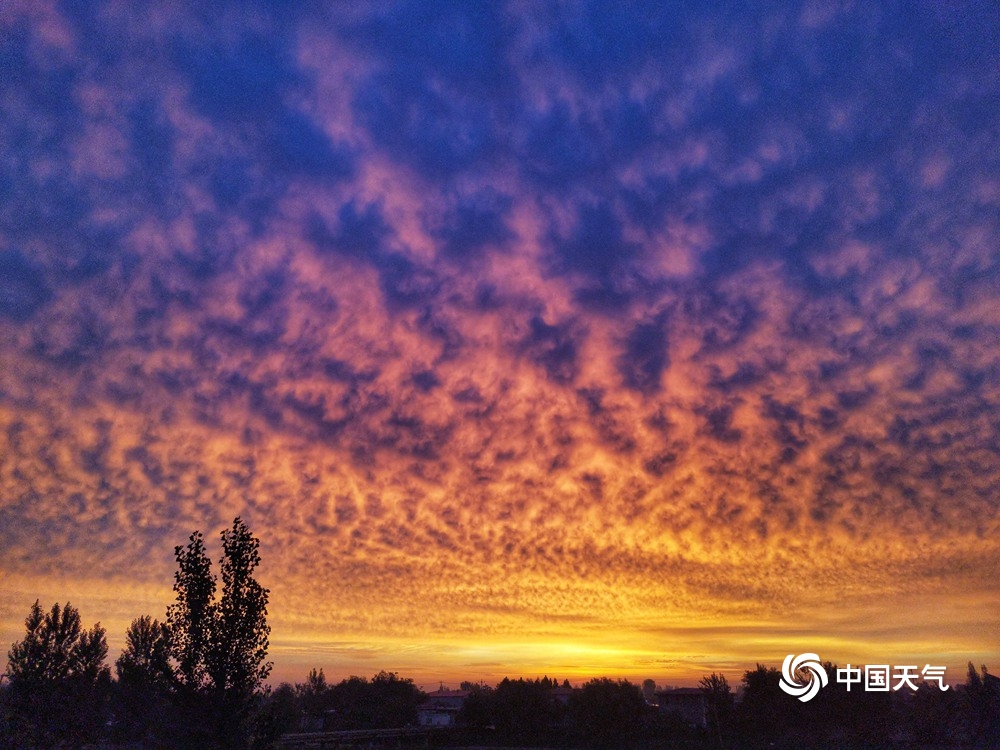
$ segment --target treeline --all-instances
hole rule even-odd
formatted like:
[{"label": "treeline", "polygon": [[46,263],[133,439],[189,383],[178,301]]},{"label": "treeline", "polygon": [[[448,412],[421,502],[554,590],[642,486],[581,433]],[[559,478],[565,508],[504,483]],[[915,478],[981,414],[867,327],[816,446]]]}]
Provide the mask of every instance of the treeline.
[{"label": "treeline", "polygon": [[[1000,680],[970,666],[965,684],[942,692],[934,684],[920,684],[917,691],[880,693],[846,690],[834,681],[837,665],[826,664],[831,683],[805,704],[779,690],[780,672],[764,665],[745,672],[735,693],[724,677],[714,674],[701,680],[704,722],[648,702],[639,687],[626,680],[593,679],[576,688],[551,679],[505,679],[494,686],[468,682],[449,694],[463,697],[452,726],[420,741],[438,747],[667,748],[756,750],[765,748],[790,749],[983,750],[1000,747]],[[117,681],[93,659],[63,680],[50,681],[51,692],[35,694],[37,702],[26,706],[14,700],[16,679],[4,688],[5,728],[0,747],[207,748],[274,748],[283,734],[417,727],[421,711],[433,704],[436,693],[425,693],[410,679],[383,670],[370,678],[353,676],[332,685],[321,670],[312,670],[305,681],[255,692],[235,724],[231,713],[222,724],[210,713],[224,708],[208,699],[199,708],[167,681],[148,678],[152,672],[130,673],[135,664],[125,656],[116,663]],[[16,717],[36,723],[31,728],[12,720]],[[656,693],[665,703],[670,691]],[[159,635],[145,627],[142,633]]]},{"label": "treeline", "polygon": [[253,577],[259,562],[259,543],[239,517],[221,534],[220,587],[199,532],[192,534],[187,545],[176,547],[175,599],[162,622],[146,614],[135,619],[127,630],[125,648],[111,670],[105,631],[99,624],[85,630],[76,607],[56,604],[46,610],[36,601],[26,617],[24,638],[11,646],[0,690],[0,748],[99,748],[122,750],[150,748],[267,750],[285,733],[388,729],[442,723],[449,726],[420,740],[437,747],[498,746],[588,748],[796,749],[977,750],[1000,747],[1000,680],[970,663],[965,684],[943,691],[934,683],[921,683],[916,690],[868,692],[856,685],[850,693],[836,678],[838,666],[826,663],[828,685],[804,703],[781,691],[779,671],[762,665],[745,672],[735,692],[724,676],[713,674],[702,679],[698,690],[656,692],[650,680],[640,687],[625,680],[593,679],[576,688],[553,679],[505,679],[495,685],[463,682],[459,691],[424,692],[411,680],[383,670],[370,679],[356,676],[329,685],[322,671],[312,670],[304,682],[269,688],[267,592]]},{"label": "treeline", "polygon": [[[1000,680],[970,665],[965,683],[942,692],[936,683],[919,683],[916,691],[865,692],[856,687],[849,693],[835,678],[837,665],[826,663],[829,684],[810,701],[803,703],[779,689],[780,671],[761,665],[745,672],[735,691],[721,674],[706,676],[699,685],[702,722],[687,712],[668,709],[671,690],[655,693],[664,706],[649,703],[639,686],[628,681],[597,678],[571,689],[568,682],[548,679],[504,679],[495,686],[467,682],[444,696],[464,694],[453,725],[428,741],[440,747],[651,748],[685,748],[693,750],[794,750],[989,750],[1000,748]],[[382,671],[370,679],[354,677],[329,685],[321,671],[313,670],[304,683],[279,685],[262,700],[259,716],[260,738],[276,738],[285,733],[387,728],[417,725],[420,713],[434,705],[436,693],[424,694],[410,680]]]},{"label": "treeline", "polygon": [[744,673],[739,692],[739,702],[730,710],[728,701],[715,693],[709,703],[719,708],[709,710],[709,731],[718,731],[723,747],[746,748],[800,748],[805,750],[827,748],[864,748],[894,750],[983,750],[1000,747],[1000,680],[990,675],[985,664],[978,673],[970,662],[965,684],[942,690],[936,682],[916,682],[917,690],[869,692],[855,684],[850,692],[836,680],[838,665],[827,662],[823,665],[829,682],[812,699],[804,703],[784,693],[779,686],[781,675],[777,669],[760,665]]},{"label": "treeline", "polygon": [[116,680],[106,662],[108,650],[105,629],[98,624],[85,631],[78,610],[68,603],[44,610],[36,600],[25,621],[25,637],[11,646],[0,698],[0,748],[75,748],[92,747],[143,748],[248,748],[260,733],[256,727],[259,710],[266,699],[264,684],[272,666],[266,660],[270,630],[266,620],[268,593],[252,576],[259,563],[259,542],[239,517],[230,528],[221,533],[220,588],[200,532],[192,533],[186,546],[176,546],[175,601],[168,609],[163,622],[146,615],[134,619],[126,634],[126,645],[115,665]]}]

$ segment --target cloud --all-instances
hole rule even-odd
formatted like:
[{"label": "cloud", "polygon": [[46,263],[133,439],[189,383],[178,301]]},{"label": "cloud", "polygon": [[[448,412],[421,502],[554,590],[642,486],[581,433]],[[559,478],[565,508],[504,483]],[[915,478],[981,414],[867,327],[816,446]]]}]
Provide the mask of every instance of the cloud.
[{"label": "cloud", "polygon": [[0,296],[0,313],[18,322],[23,322],[31,318],[33,314],[47,302],[51,294],[41,269],[15,248],[0,255],[0,274],[4,278],[2,298]]},{"label": "cloud", "polygon": [[[492,8],[469,9],[461,5],[443,4],[430,9],[414,3],[401,5],[394,13],[364,20],[350,30],[349,40],[374,56],[375,64],[355,93],[352,106],[360,123],[366,128],[375,143],[401,162],[428,176],[449,176],[488,160],[501,146],[501,137],[509,114],[504,94],[515,85],[504,58],[507,24],[503,16]],[[425,30],[420,36],[411,33],[415,24]]]},{"label": "cloud", "polygon": [[529,331],[520,344],[520,349],[527,354],[532,360],[543,368],[550,379],[559,383],[568,383],[574,380],[578,372],[578,345],[571,330],[571,325],[567,323],[560,325],[550,325],[537,315],[528,320]]},{"label": "cloud", "polygon": [[355,200],[342,204],[338,212],[339,228],[335,233],[328,228],[322,218],[316,214],[311,215],[307,223],[307,236],[318,248],[335,250],[363,258],[378,258],[383,251],[383,241],[392,234],[392,228],[386,221],[378,204],[372,203],[362,206]]},{"label": "cloud", "polygon": [[667,336],[669,316],[661,312],[655,319],[637,324],[629,333],[625,343],[624,351],[619,362],[619,368],[626,386],[645,393],[659,390],[661,374],[669,366],[669,349]]},{"label": "cloud", "polygon": [[234,43],[223,45],[203,45],[181,44],[176,52],[176,64],[188,76],[191,86],[191,99],[196,109],[206,116],[223,121],[258,120],[272,116],[274,112],[281,109],[284,91],[297,83],[299,78],[283,47],[273,39],[262,35],[247,35]]},{"label": "cloud", "polygon": [[477,255],[487,248],[503,248],[515,237],[506,220],[514,200],[509,196],[487,189],[456,198],[446,211],[428,221],[428,233],[440,243],[442,253],[448,257],[459,259]]}]

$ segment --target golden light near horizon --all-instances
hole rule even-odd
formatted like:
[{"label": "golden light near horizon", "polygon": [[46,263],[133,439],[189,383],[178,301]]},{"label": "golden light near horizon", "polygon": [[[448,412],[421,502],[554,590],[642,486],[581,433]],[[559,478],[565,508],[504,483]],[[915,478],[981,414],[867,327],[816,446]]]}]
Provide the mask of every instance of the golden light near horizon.
[{"label": "golden light near horizon", "polygon": [[[273,680],[298,681],[316,666],[332,677],[392,670],[426,684],[541,674],[577,681],[602,674],[686,685],[715,670],[737,682],[743,670],[806,651],[842,664],[910,660],[947,664],[949,681],[999,657],[1000,325],[995,118],[995,53],[960,12],[914,8],[912,18],[867,19],[861,10],[818,12],[808,2],[741,19],[692,9],[598,24],[577,8],[552,12],[504,5],[407,10],[221,12],[219,29],[178,6],[156,4],[143,20],[115,5],[74,13],[17,3],[0,22],[14,83],[0,95],[0,147],[9,171],[0,194],[0,633],[11,644],[32,601],[72,601],[88,623],[101,620],[116,651],[133,616],[162,616],[172,597],[173,549],[197,528],[211,541],[239,514],[262,540],[261,582],[271,590]],[[787,45],[772,46],[764,29],[780,29]],[[891,47],[913,52],[890,59],[875,52]],[[916,39],[942,54],[917,55]],[[943,22],[955,37],[929,34]]]}]

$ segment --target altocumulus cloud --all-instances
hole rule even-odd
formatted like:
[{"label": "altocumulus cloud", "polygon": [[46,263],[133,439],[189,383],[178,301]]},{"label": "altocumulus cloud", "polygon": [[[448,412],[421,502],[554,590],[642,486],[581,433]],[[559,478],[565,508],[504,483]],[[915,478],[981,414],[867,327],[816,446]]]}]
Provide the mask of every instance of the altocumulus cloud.
[{"label": "altocumulus cloud", "polygon": [[[668,10],[588,2],[566,7],[406,3],[346,8],[223,4],[201,12],[164,2],[137,12],[116,4],[12,4],[0,22],[0,154],[0,515],[4,637],[12,641],[32,597],[89,601],[115,626],[170,599],[171,549],[194,527],[213,532],[241,513],[262,537],[280,667],[323,657],[391,660],[390,668],[457,670],[474,656],[447,656],[443,642],[486,648],[497,665],[526,665],[534,643],[576,643],[560,665],[570,670],[654,670],[673,653],[704,653],[703,665],[751,663],[786,653],[766,632],[825,643],[842,658],[926,649],[945,631],[926,603],[955,611],[949,653],[998,656],[977,606],[997,602],[1000,375],[999,224],[1000,18],[991,4],[889,4],[851,9],[816,3],[771,3],[752,11]],[[895,642],[864,633],[880,600],[908,614]],[[599,649],[621,656],[616,666],[587,660]]]}]

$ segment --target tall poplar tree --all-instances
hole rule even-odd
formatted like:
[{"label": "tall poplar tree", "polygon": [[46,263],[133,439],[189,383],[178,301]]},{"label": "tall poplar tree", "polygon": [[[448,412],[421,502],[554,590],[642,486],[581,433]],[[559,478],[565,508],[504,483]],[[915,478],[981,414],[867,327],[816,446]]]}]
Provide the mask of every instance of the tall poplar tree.
[{"label": "tall poplar tree", "polygon": [[167,621],[170,633],[171,655],[176,663],[177,694],[193,725],[192,732],[203,731],[215,746],[238,746],[242,743],[250,711],[273,665],[266,661],[270,629],[266,619],[269,592],[253,576],[260,563],[259,542],[240,517],[236,517],[231,528],[221,532],[223,554],[220,559],[222,591],[217,599],[217,582],[200,532],[193,532],[187,545],[174,548],[178,566],[175,578],[176,603],[168,608]]}]

